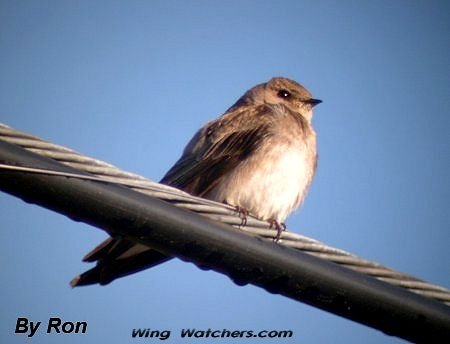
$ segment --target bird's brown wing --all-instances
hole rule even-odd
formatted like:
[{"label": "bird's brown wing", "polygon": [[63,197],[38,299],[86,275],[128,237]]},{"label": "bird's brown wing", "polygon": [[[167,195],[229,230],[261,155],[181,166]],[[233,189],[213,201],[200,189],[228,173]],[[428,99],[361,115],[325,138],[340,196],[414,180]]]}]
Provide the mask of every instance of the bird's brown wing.
[{"label": "bird's brown wing", "polygon": [[243,160],[250,154],[257,149],[262,138],[267,135],[267,131],[265,127],[249,129],[233,132],[223,136],[212,144],[200,154],[191,154],[183,155],[180,159],[168,172],[160,182],[166,184],[176,187],[194,195],[201,196],[205,195],[217,185],[226,174],[232,170]]},{"label": "bird's brown wing", "polygon": [[[240,111],[227,114],[220,119],[211,123],[200,131],[190,142],[183,155],[167,173],[160,182],[179,188],[196,196],[202,196],[215,187],[225,175],[258,148],[261,140],[269,134],[269,126],[260,121],[258,126],[252,126],[246,117],[252,116],[251,111]],[[95,267],[74,278],[71,282],[72,287],[99,283],[103,285],[109,283],[115,279],[146,269],[167,261],[172,258],[157,251],[119,237],[111,237],[85,256],[84,261],[97,262]],[[262,106],[257,112],[262,116],[271,109]]]}]

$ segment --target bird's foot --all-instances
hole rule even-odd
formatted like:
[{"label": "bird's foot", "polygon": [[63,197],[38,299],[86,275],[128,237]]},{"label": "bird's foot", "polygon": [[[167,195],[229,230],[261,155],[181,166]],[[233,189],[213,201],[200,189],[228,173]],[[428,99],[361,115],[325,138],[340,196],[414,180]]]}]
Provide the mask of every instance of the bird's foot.
[{"label": "bird's foot", "polygon": [[278,242],[281,236],[281,233],[286,230],[286,226],[285,223],[281,223],[273,219],[268,220],[268,221],[270,225],[270,229],[274,228],[277,232],[276,236],[274,237],[274,241],[277,242]]},{"label": "bird's foot", "polygon": [[241,220],[239,227],[246,226],[247,224],[247,216],[249,215],[249,211],[246,209],[239,206],[236,206],[236,211],[237,211],[239,216]]}]

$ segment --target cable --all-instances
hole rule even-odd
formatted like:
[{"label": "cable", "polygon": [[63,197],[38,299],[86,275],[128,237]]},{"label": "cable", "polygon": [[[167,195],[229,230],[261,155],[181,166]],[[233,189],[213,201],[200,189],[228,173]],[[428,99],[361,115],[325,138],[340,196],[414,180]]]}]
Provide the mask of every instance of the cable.
[{"label": "cable", "polygon": [[[206,268],[227,275],[238,285],[253,284],[273,293],[277,293],[375,328],[389,334],[416,342],[450,342],[450,307],[431,299],[411,292],[298,250],[244,233],[232,227],[180,208],[161,200],[113,183],[83,178],[68,177],[63,175],[87,174],[53,160],[46,158],[0,139],[0,163],[11,166],[34,166],[35,171],[21,171],[10,169],[0,169],[0,189],[31,203],[40,205],[65,215],[76,221],[81,221],[104,230],[113,235],[119,235],[148,246],[164,254],[192,262],[201,268]],[[52,171],[51,175],[41,172],[45,170]],[[55,174],[61,172],[61,177]]]},{"label": "cable", "polygon": [[[0,123],[0,139],[40,155],[54,160],[81,171],[91,174],[92,176],[74,173],[65,175],[70,177],[88,179],[123,185],[142,193],[163,200],[181,208],[195,212],[210,219],[231,225],[249,234],[267,239],[272,241],[276,232],[265,221],[261,221],[249,215],[245,226],[241,226],[242,221],[234,207],[190,195],[175,188],[157,183],[135,174],[123,171],[102,161],[85,156],[68,148],[47,142],[28,134],[13,129]],[[413,292],[436,300],[450,306],[450,290],[443,287],[431,284],[409,274],[401,273],[374,262],[356,256],[343,250],[331,247],[314,239],[288,231],[281,233],[279,244],[296,249],[373,277],[390,284],[401,287]],[[61,174],[61,172],[35,169],[31,166],[14,167],[3,164],[0,169],[26,169],[30,172],[48,174]]]}]

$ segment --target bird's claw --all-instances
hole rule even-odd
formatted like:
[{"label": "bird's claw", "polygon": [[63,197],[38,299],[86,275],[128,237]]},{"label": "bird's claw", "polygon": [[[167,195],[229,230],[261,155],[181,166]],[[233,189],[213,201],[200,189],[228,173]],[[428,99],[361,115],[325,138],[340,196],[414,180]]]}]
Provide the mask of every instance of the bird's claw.
[{"label": "bird's claw", "polygon": [[273,219],[268,220],[268,221],[270,225],[270,229],[274,228],[277,232],[276,236],[274,237],[274,241],[277,242],[280,240],[281,234],[282,232],[286,230],[286,226],[285,223],[281,223]]},{"label": "bird's claw", "polygon": [[246,209],[239,206],[236,206],[236,210],[238,213],[240,220],[241,218],[241,222],[239,226],[239,227],[246,226],[247,224],[247,216],[249,215],[249,211]]}]

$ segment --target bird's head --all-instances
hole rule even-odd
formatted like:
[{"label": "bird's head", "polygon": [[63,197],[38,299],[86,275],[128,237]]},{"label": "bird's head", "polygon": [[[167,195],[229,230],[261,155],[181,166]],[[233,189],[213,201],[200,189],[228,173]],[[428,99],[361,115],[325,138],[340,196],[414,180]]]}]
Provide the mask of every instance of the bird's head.
[{"label": "bird's head", "polygon": [[247,106],[265,104],[269,104],[273,105],[280,104],[284,105],[292,111],[301,114],[309,123],[312,118],[312,108],[323,101],[313,98],[310,92],[301,85],[290,79],[282,77],[275,77],[265,83],[260,84],[247,91],[228,111],[232,110],[239,106]]},{"label": "bird's head", "polygon": [[301,85],[294,81],[283,77],[275,77],[264,84],[263,95],[265,104],[283,104],[291,110],[297,113],[299,113],[309,121],[312,119],[312,108],[323,101],[313,98],[310,92]]}]

